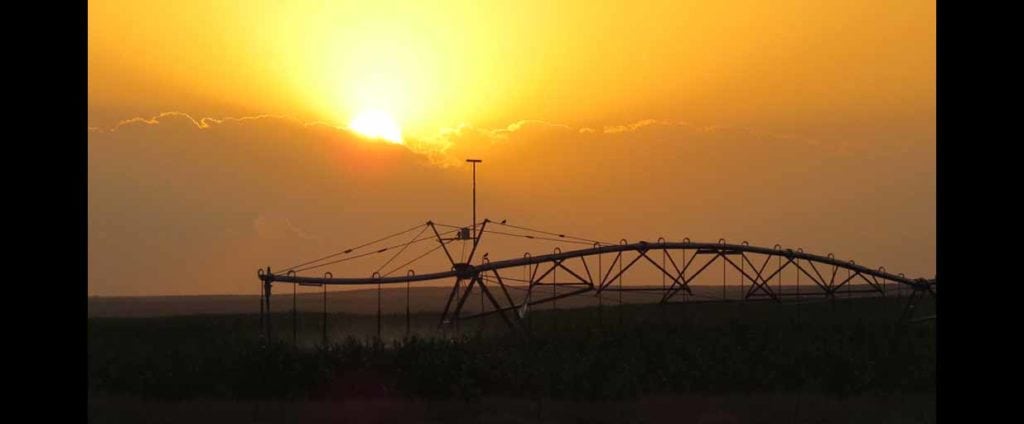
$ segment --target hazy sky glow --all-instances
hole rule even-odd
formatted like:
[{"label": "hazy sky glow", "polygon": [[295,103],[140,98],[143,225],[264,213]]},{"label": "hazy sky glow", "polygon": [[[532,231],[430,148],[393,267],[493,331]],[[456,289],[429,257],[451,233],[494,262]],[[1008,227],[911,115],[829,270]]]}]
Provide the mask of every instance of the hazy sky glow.
[{"label": "hazy sky glow", "polygon": [[[678,239],[743,241],[768,246],[778,243],[915,276],[933,276],[935,262],[935,2],[731,1],[707,2],[441,2],[218,2],[166,1],[120,2],[99,0],[89,4],[89,291],[99,295],[257,293],[256,267],[300,262],[427,221],[468,224],[470,168],[462,160],[479,156],[480,216],[603,239]],[[368,140],[351,129],[360,116],[398,123],[402,144]],[[370,263],[330,269],[335,275],[367,275],[377,267]],[[492,246],[491,258],[522,255],[520,246]],[[377,129],[379,134],[395,134],[390,124]],[[418,273],[445,268],[425,263]]]}]

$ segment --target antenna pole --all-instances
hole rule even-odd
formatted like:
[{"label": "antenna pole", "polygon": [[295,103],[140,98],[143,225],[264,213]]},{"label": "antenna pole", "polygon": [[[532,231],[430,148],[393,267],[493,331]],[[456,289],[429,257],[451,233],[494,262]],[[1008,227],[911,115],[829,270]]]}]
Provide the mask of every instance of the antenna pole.
[{"label": "antenna pole", "polygon": [[476,247],[478,240],[477,241],[476,218],[476,167],[477,163],[481,163],[483,161],[479,159],[466,159],[466,162],[472,163],[473,169],[473,180],[472,203],[472,209],[473,207],[472,216],[472,225],[473,231],[472,235],[474,240],[474,247]]}]

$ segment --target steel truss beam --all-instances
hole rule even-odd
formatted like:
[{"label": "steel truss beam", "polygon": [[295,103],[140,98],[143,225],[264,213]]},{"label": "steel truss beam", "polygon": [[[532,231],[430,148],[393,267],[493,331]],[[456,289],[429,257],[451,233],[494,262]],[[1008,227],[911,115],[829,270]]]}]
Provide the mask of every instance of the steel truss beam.
[{"label": "steel truss beam", "polygon": [[[791,265],[797,269],[797,278],[802,274],[808,278],[828,297],[834,297],[837,290],[859,278],[872,289],[856,291],[886,294],[884,282],[889,281],[912,288],[911,301],[923,293],[935,294],[935,280],[915,279],[886,272],[884,268],[872,269],[847,261],[838,260],[831,255],[821,256],[778,247],[768,248],[741,244],[659,241],[655,243],[641,242],[603,245],[595,243],[594,247],[562,252],[556,249],[555,253],[492,262],[485,260],[480,264],[455,263],[434,223],[428,223],[452,265],[451,271],[397,276],[358,278],[335,278],[329,274],[322,277],[300,276],[291,271],[275,275],[269,268],[258,271],[262,283],[261,306],[267,316],[261,327],[270,336],[270,286],[275,282],[299,284],[352,285],[412,283],[455,278],[438,325],[459,320],[464,305],[476,285],[493,309],[465,317],[470,318],[499,314],[509,327],[518,327],[527,307],[589,292],[599,296],[604,291],[618,291],[639,290],[661,292],[661,303],[667,302],[681,290],[693,295],[690,284],[713,264],[720,259],[737,271],[744,281],[749,280],[752,284],[743,294],[743,300],[762,295],[779,302],[786,293],[776,293],[768,283],[777,276],[781,276],[783,271]],[[671,280],[671,284],[661,289],[609,288],[612,284],[642,260],[652,265],[660,274]],[[509,292],[500,271],[524,266],[532,266],[525,297],[517,303]],[[533,300],[533,286],[550,284],[583,287],[577,290]],[[604,271],[599,263],[597,280],[591,271],[586,257],[614,253],[614,258]],[[543,278],[560,268],[569,273],[576,281],[563,283],[542,283]],[[501,290],[507,305],[502,305],[486,283],[488,272]],[[650,250],[661,250],[671,264],[670,270],[647,255]],[[678,264],[670,253],[675,250],[691,250],[693,254]],[[566,260],[580,258],[585,275],[566,266]],[[689,275],[697,256],[712,255],[703,265]],[[769,273],[765,271],[773,257],[779,259],[780,265]],[[756,266],[749,255],[765,255],[761,266]],[[849,270],[848,276],[837,283],[839,269]],[[623,255],[628,252],[636,252],[636,256],[627,263]],[[818,265],[832,268],[831,274],[821,272]],[[484,220],[477,238],[481,236],[489,220]],[[740,255],[740,265],[729,256]],[[505,312],[519,310],[511,319]],[[464,290],[460,290],[463,281],[469,281]],[[541,264],[549,265],[541,272]],[[475,245],[470,258],[477,252]]]}]

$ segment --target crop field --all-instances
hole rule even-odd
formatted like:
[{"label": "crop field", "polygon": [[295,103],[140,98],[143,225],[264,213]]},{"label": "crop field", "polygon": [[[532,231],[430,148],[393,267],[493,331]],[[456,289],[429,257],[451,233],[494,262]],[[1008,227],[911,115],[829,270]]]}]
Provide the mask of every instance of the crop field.
[{"label": "crop field", "polygon": [[[808,422],[862,422],[933,421],[935,382],[935,320],[896,323],[906,300],[889,297],[775,304],[766,302],[655,304],[533,310],[521,324],[522,331],[510,331],[497,315],[461,323],[460,327],[439,331],[437,312],[416,312],[407,319],[404,313],[383,315],[379,340],[376,315],[333,313],[327,315],[327,345],[323,344],[323,314],[304,310],[293,324],[291,313],[274,311],[271,340],[259,337],[259,314],[218,314],[132,318],[93,317],[88,320],[88,358],[90,413],[96,422],[108,421],[144,404],[166,405],[198,402],[245,415],[258,405],[285,404],[315,416],[324,401],[345,409],[355,403],[417,405],[444,416],[445,407],[464,411],[453,420],[479,421],[490,410],[479,405],[525,402],[532,407],[520,409],[524,417],[495,422],[537,422],[544,414],[525,413],[548,401],[548,413],[592,410],[579,405],[603,405],[621,412],[653,399],[684,398],[692,402],[732,402],[728,409],[749,418],[770,409],[774,398],[789,406],[794,399],[814,399],[822,414],[832,411],[843,419]],[[896,402],[882,415],[839,413],[860,403],[867,405]],[[916,303],[915,317],[934,316],[934,299],[925,298]],[[611,411],[602,417],[582,418],[584,422],[618,422]],[[832,401],[833,409],[820,407]]]}]

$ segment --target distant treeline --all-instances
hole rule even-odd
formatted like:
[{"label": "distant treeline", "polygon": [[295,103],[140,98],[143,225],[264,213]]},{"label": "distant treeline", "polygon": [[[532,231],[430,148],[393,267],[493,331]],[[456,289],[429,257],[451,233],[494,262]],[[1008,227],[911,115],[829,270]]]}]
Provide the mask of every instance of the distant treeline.
[{"label": "distant treeline", "polygon": [[[140,297],[89,297],[87,311],[89,317],[130,318],[180,316],[203,314],[256,314],[261,308],[258,294],[243,295],[144,296]],[[412,287],[407,291],[403,285],[382,287],[382,307],[385,314],[404,313],[407,305],[413,313],[439,313],[444,309],[451,287]],[[298,287],[294,293],[290,285],[275,286],[272,297],[271,308],[276,313],[289,313],[294,304],[300,312],[316,313],[324,309],[324,297],[321,287]],[[326,293],[326,306],[329,313],[348,314],[376,314],[378,293],[376,289],[331,290]],[[659,302],[661,295],[662,285],[645,285],[632,283],[628,285],[630,289],[649,288],[653,291],[604,292],[603,301],[606,306],[620,302],[628,304],[647,304]],[[674,301],[695,301],[720,300],[724,297],[735,300],[741,298],[747,291],[736,285],[729,285],[725,291],[720,285],[691,285],[693,296],[679,292]],[[560,299],[556,303],[560,309],[598,306],[599,300],[592,292]],[[792,294],[801,293],[805,299],[819,298],[821,292],[813,286],[770,285],[775,292],[788,294],[787,301],[793,301]],[[874,293],[856,293],[869,288],[865,285],[847,284],[838,293],[839,298],[873,296]],[[526,295],[524,285],[506,285],[517,303]],[[475,312],[479,310],[480,291],[476,289],[466,309]],[[560,286],[557,293],[566,293],[580,287]],[[549,286],[537,290],[540,295],[554,294]],[[889,286],[889,295],[899,294],[899,290]],[[549,303],[536,309],[550,309]],[[903,297],[910,293],[905,288]]]},{"label": "distant treeline", "polygon": [[[896,392],[933,392],[935,388],[935,321],[906,324],[895,323],[903,304],[893,299],[861,299],[842,302],[819,302],[802,305],[747,304],[644,305],[535,312],[528,324],[530,338],[503,330],[494,316],[487,331],[475,331],[467,322],[460,336],[448,338],[415,336],[386,342],[351,337],[325,346],[298,348],[291,346],[288,323],[277,316],[281,337],[269,342],[257,338],[252,315],[173,317],[138,319],[89,319],[89,384],[91,393],[128,394],[157,398],[314,399],[365,396],[406,396],[422,398],[475,398],[486,395],[580,399],[617,399],[660,393],[814,392],[841,395]],[[927,313],[935,304],[926,298],[917,311]],[[435,324],[436,316],[416,317]]]}]

